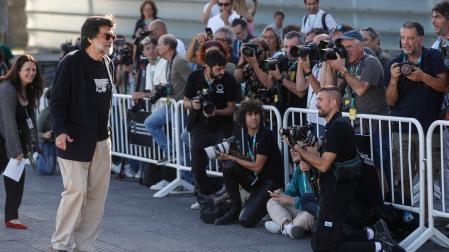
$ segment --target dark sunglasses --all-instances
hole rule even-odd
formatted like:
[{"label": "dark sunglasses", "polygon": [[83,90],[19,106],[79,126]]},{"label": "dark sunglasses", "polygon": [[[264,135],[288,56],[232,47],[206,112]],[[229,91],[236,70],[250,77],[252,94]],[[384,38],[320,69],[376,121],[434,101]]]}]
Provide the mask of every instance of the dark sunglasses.
[{"label": "dark sunglasses", "polygon": [[218,3],[218,6],[222,7],[222,6],[226,7],[232,4],[230,3]]},{"label": "dark sunglasses", "polygon": [[108,41],[112,38],[113,41],[115,41],[117,37],[118,36],[112,33],[104,33],[104,37],[106,41]]}]

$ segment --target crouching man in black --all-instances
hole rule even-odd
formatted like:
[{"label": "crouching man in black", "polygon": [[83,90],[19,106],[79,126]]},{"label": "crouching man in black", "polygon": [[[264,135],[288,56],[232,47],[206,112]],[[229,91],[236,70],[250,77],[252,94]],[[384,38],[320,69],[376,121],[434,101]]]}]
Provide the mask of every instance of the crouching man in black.
[{"label": "crouching man in black", "polygon": [[[326,120],[325,137],[321,155],[311,149],[303,149],[296,145],[294,147],[304,161],[308,162],[312,167],[316,167],[321,173],[319,181],[320,193],[317,213],[313,229],[312,246],[314,251],[398,251],[404,251],[397,243],[392,240],[385,225],[376,223],[377,232],[370,228],[356,230],[344,224],[353,201],[358,180],[358,175],[362,165],[356,149],[354,130],[348,120],[342,116],[339,110],[341,102],[341,94],[336,87],[321,88],[317,95],[317,107],[319,115]],[[301,166],[302,171],[308,171],[308,166]],[[380,224],[381,228],[377,228]]]},{"label": "crouching man in black", "polygon": [[[223,225],[230,224],[238,220],[241,225],[245,227],[254,227],[267,213],[266,204],[270,197],[268,191],[283,187],[283,171],[282,158],[273,132],[262,127],[261,122],[262,103],[258,100],[251,99],[242,103],[236,115],[238,121],[244,129],[244,137],[242,143],[244,152],[240,158],[236,156],[224,153],[220,153],[218,160],[231,160],[225,165],[223,165],[223,175],[226,189],[231,201],[231,207],[225,215],[215,220],[215,225]],[[251,194],[242,210],[239,186],[240,185]]]}]

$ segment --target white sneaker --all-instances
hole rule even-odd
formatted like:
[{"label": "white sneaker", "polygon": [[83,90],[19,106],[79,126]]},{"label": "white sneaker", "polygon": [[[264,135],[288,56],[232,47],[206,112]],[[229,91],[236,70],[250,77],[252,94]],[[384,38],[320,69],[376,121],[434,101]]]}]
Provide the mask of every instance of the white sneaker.
[{"label": "white sneaker", "polygon": [[293,239],[297,239],[303,236],[305,232],[304,229],[301,228],[292,224],[293,223],[290,223],[286,225],[282,231],[282,234],[286,236],[288,236],[287,235]]},{"label": "white sneaker", "polygon": [[272,233],[281,233],[281,226],[276,223],[277,222],[271,221],[267,221],[266,220],[265,225],[266,230]]},{"label": "white sneaker", "polygon": [[135,172],[134,179],[140,179],[142,176],[141,170],[140,168],[136,174]]},{"label": "white sneaker", "polygon": [[157,191],[162,189],[169,184],[169,182],[165,180],[163,180],[159,181],[159,182],[155,184],[150,187],[151,190],[157,190]]},{"label": "white sneaker", "polygon": [[112,162],[111,169],[114,174],[119,174],[121,169],[121,163],[116,164]]},{"label": "white sneaker", "polygon": [[135,174],[136,173],[132,171],[130,166],[131,165],[127,164],[125,166],[125,176],[128,178],[134,178]]},{"label": "white sneaker", "polygon": [[191,205],[190,209],[194,210],[198,210],[200,208],[200,204],[197,202],[195,202],[195,203]]}]

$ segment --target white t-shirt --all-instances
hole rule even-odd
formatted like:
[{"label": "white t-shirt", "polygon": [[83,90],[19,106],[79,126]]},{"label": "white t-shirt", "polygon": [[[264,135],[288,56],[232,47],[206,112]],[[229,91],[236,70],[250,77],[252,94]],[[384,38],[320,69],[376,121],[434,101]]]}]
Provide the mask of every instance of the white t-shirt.
[{"label": "white t-shirt", "polygon": [[183,56],[181,57],[185,57],[186,51],[186,49],[184,43],[179,39],[177,39],[177,48],[176,48],[178,55]]},{"label": "white t-shirt", "polygon": [[[310,109],[317,110],[316,104],[316,100],[317,98],[315,93],[312,88],[309,84],[307,99],[307,108]],[[317,123],[323,126],[326,124],[324,118],[320,118],[317,113],[309,113],[308,112],[307,117],[308,122],[313,123]],[[312,68],[312,73],[316,79],[320,82],[322,81],[319,78],[320,72],[320,68],[316,65]]]},{"label": "white t-shirt", "polygon": [[[219,8],[218,4],[214,4],[212,7],[210,13],[209,11],[209,15],[208,20],[214,16],[218,14],[220,14],[220,6]],[[207,11],[206,10],[208,6],[210,3],[210,2],[205,4],[203,9],[203,13]]]},{"label": "white t-shirt", "polygon": [[148,64],[146,68],[145,86],[145,90],[153,90],[154,85],[165,84],[167,83],[166,74],[166,69],[167,61],[164,59],[160,58],[155,65]]},{"label": "white t-shirt", "polygon": [[[320,9],[316,14],[308,14],[308,17],[305,24],[304,25],[304,21],[305,15],[302,19],[301,24],[301,31],[305,34],[314,28],[323,28],[322,21],[322,16],[325,12],[324,11]],[[337,25],[336,21],[334,19],[331,14],[327,13],[326,18],[325,16],[325,21],[328,31],[330,31],[334,29]]]},{"label": "white t-shirt", "polygon": [[[208,20],[207,27],[211,28],[214,34],[219,28],[225,26],[225,24],[221,18],[219,13]],[[229,15],[228,21],[230,25],[234,19],[239,18],[239,16],[234,10],[230,16]]]}]

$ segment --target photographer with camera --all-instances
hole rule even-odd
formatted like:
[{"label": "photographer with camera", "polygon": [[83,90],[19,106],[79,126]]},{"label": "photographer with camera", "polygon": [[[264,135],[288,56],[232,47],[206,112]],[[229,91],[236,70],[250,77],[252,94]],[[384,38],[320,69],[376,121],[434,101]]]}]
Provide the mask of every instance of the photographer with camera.
[{"label": "photographer with camera", "polygon": [[275,102],[277,94],[269,80],[269,76],[267,72],[262,69],[262,62],[267,59],[269,55],[269,49],[267,43],[262,39],[256,38],[247,43],[243,44],[241,50],[241,55],[234,74],[237,83],[241,83],[244,98],[259,99],[266,105],[270,105]]},{"label": "photographer with camera", "polygon": [[[161,36],[158,41],[157,50],[159,56],[167,61],[165,69],[167,83],[154,87],[155,91],[149,101],[154,104],[162,97],[169,97],[177,101],[182,99],[187,80],[192,71],[187,61],[176,52],[177,45],[177,41],[176,37],[170,34],[166,34]],[[166,154],[164,159],[159,160],[159,164],[163,164],[175,158],[175,154],[168,151],[169,144],[167,141],[167,137],[164,131],[164,127],[168,121],[171,121],[171,108],[165,104],[157,109],[157,110],[151,113],[149,117],[145,119],[144,123],[145,127],[149,133],[164,152]]]},{"label": "photographer with camera", "polygon": [[[355,229],[345,225],[345,220],[353,203],[358,180],[362,165],[356,146],[355,133],[349,121],[342,117],[340,110],[341,98],[340,90],[335,87],[324,87],[317,93],[317,106],[319,115],[326,120],[326,132],[321,154],[309,147],[305,148],[295,145],[294,150],[299,153],[300,159],[310,164],[321,172],[319,180],[320,196],[312,236],[312,247],[314,251],[404,251],[390,236],[382,220],[376,224],[376,231],[370,228],[360,229]],[[309,171],[310,166],[300,166],[303,171]]]},{"label": "photographer with camera", "polygon": [[207,196],[212,194],[211,183],[206,174],[206,167],[208,163],[208,158],[203,148],[216,144],[232,134],[233,120],[232,120],[238,93],[238,88],[232,75],[223,70],[227,62],[225,56],[218,50],[206,51],[204,68],[196,70],[189,75],[184,94],[184,98],[183,102],[184,108],[190,110],[188,130],[191,134],[191,165],[199,190],[200,196]]},{"label": "photographer with camera", "polygon": [[297,70],[298,58],[290,54],[290,52],[293,47],[297,47],[304,44],[305,38],[303,33],[293,31],[286,34],[284,40],[284,45],[283,54],[272,58],[273,62],[277,62],[273,67],[269,67],[270,82],[274,85],[273,81],[279,84],[280,102],[278,108],[282,114],[288,107],[293,107],[306,108],[306,101],[305,97],[307,90],[298,91],[296,87],[297,76],[296,74]]},{"label": "photographer with camera", "polygon": [[[265,206],[270,198],[269,193],[275,189],[283,187],[283,172],[282,157],[276,141],[274,133],[262,127],[261,126],[263,106],[259,100],[251,99],[243,102],[236,114],[237,121],[242,126],[244,130],[242,146],[245,151],[244,153],[220,153],[218,159],[222,161],[229,160],[223,164],[223,176],[227,193],[229,194],[231,202],[231,208],[221,217],[215,220],[215,225],[225,225],[230,224],[238,220],[241,225],[248,228],[254,226],[266,215],[267,211]],[[239,189],[239,185],[251,194],[242,209],[241,200]]]},{"label": "photographer with camera", "polygon": [[[423,46],[424,38],[424,30],[421,24],[414,22],[407,22],[400,28],[400,42],[402,53],[392,60],[389,65],[390,71],[386,71],[385,80],[387,88],[386,97],[389,104],[392,108],[392,115],[397,116],[416,118],[422,126],[425,134],[432,122],[439,119],[439,114],[444,94],[448,89],[447,69],[445,68],[441,53],[435,49],[428,49]],[[393,132],[393,158],[395,161],[395,167],[400,167],[400,158],[398,152],[400,144],[399,139],[402,139],[402,160],[404,160],[404,179],[402,182],[408,196],[409,194],[409,170],[413,171],[413,175],[417,174],[419,165],[418,154],[418,135],[414,128],[411,135],[408,134],[408,128],[404,124],[402,138],[398,132]],[[439,152],[436,148],[439,144],[440,137],[435,133],[433,137],[434,146],[434,160],[440,160]],[[411,153],[411,159],[409,163],[408,153]],[[434,165],[439,166],[441,162],[435,162]]]},{"label": "photographer with camera", "polygon": [[126,41],[119,49],[114,60],[115,68],[116,86],[118,90],[118,93],[123,94],[131,94],[136,91],[137,86],[136,77],[133,61],[134,48],[132,44]]}]

